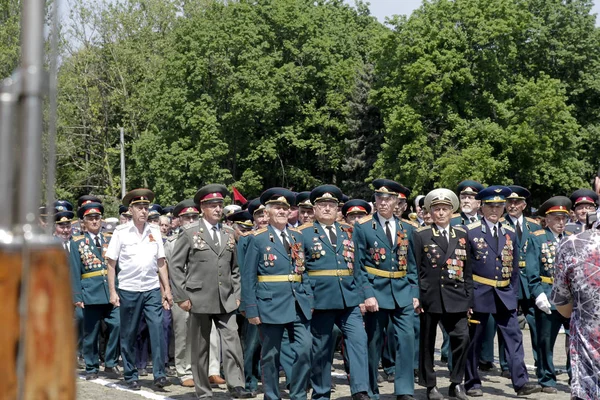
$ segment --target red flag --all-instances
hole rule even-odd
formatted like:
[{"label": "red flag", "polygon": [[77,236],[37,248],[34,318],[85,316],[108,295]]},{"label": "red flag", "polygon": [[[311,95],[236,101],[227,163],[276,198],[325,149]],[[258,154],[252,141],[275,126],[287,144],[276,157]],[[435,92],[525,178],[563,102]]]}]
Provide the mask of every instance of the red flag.
[{"label": "red flag", "polygon": [[232,187],[234,204],[235,203],[241,205],[243,205],[248,202],[247,201],[245,197],[234,187]]}]

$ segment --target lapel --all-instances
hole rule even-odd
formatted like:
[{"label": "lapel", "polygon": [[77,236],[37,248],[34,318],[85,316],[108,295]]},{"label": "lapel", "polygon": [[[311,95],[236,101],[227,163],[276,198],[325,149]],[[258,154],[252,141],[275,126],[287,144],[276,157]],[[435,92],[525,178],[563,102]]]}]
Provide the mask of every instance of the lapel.
[{"label": "lapel", "polygon": [[[497,254],[499,254],[503,251],[502,250],[506,244],[507,240],[505,234],[506,236],[506,230],[501,227],[503,226],[500,226],[500,229],[498,233],[498,245]],[[517,239],[518,241],[518,236]]]},{"label": "lapel", "polygon": [[[319,240],[326,246],[333,251],[335,251],[329,239],[325,230],[319,222],[315,221],[314,223],[317,228],[319,237]],[[337,233],[337,228],[336,230],[336,235]]]},{"label": "lapel", "polygon": [[444,261],[449,257],[447,257],[448,251],[448,243],[446,243],[441,233],[437,228],[437,227],[434,223],[431,230],[432,232],[432,241],[435,242],[443,253],[443,257]]},{"label": "lapel", "polygon": [[[205,225],[204,219],[200,219],[199,224],[199,230],[201,229],[200,233],[204,240],[208,245],[211,249],[214,252],[218,255],[219,253],[215,247],[213,238],[212,237],[212,232],[208,229],[206,223]],[[223,247],[222,245],[221,248]]]},{"label": "lapel", "polygon": [[[273,248],[277,251],[288,260],[289,260],[289,256],[284,247],[280,237],[277,237],[277,235],[275,231],[271,225],[268,226],[269,236],[269,241],[271,241]],[[289,240],[292,241],[292,239],[290,236]],[[288,233],[290,232],[289,230]]]},{"label": "lapel", "polygon": [[484,237],[487,243],[488,243],[488,247],[492,250],[497,254],[498,254],[498,247],[496,239],[492,236],[492,231],[485,220],[482,220],[482,230],[485,230],[484,235]]},{"label": "lapel", "polygon": [[346,237],[341,235],[346,235],[344,231],[341,228],[340,224],[336,221],[334,224],[336,231],[337,240],[336,243],[336,253],[340,251],[340,249],[343,249],[343,241]]},{"label": "lapel", "polygon": [[220,234],[220,244],[221,242],[220,248],[219,255],[221,255],[225,249],[229,241],[230,233],[224,229],[223,229],[221,225],[221,228],[219,232]]},{"label": "lapel", "polygon": [[458,236],[456,231],[450,226],[449,225],[450,235],[448,246],[448,248],[446,252],[446,260],[451,257],[458,243]]},{"label": "lapel", "polygon": [[[381,224],[379,220],[379,215],[376,211],[372,219],[372,225],[373,229],[381,244],[388,248],[391,252],[393,249],[390,245],[383,226]],[[397,233],[399,228],[399,227],[397,222],[396,225]],[[380,246],[374,246],[377,247],[382,247]]]}]

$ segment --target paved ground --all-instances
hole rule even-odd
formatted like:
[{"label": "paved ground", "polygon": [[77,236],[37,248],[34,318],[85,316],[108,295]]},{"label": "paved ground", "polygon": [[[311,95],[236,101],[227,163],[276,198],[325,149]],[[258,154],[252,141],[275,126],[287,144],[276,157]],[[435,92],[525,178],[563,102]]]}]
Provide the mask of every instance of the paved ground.
[{"label": "paved ground", "polygon": [[[117,381],[105,379],[101,374],[100,379],[93,381],[86,381],[79,378],[77,385],[78,392],[77,400],[107,400],[111,399],[136,400],[146,399],[165,400],[175,399],[180,400],[190,400],[196,398],[193,390],[174,384],[161,391],[152,388],[152,378],[139,380],[143,389],[138,392],[129,391],[118,385]],[[489,373],[482,373],[484,395],[483,399],[499,399],[516,398],[509,379],[500,376],[500,371],[496,370]],[[341,361],[338,357],[334,364],[334,382],[338,385],[331,398],[336,399],[351,399],[348,382],[341,378],[343,370]],[[538,393],[528,397],[532,399],[565,400],[570,399],[567,373],[561,373],[558,377],[558,387],[559,393],[554,395]],[[564,335],[560,334],[558,339],[554,354],[555,366],[564,371],[566,359],[564,348]],[[439,357],[437,357],[436,368],[438,375],[438,386],[443,394],[447,394],[447,388],[449,384],[447,368],[439,362]],[[387,400],[396,399],[393,395],[393,384],[385,382],[380,386],[381,400]],[[526,362],[532,369],[533,363],[528,330],[524,332]],[[214,399],[230,399],[224,387],[220,389],[214,389]],[[426,399],[426,391],[423,387],[415,386],[415,399]],[[441,335],[438,331],[438,350],[441,343]],[[530,378],[534,380],[534,371],[530,369]],[[282,392],[284,398],[289,398],[286,393]],[[170,378],[171,382],[176,383],[175,378]],[[263,395],[259,395],[260,400]]]}]

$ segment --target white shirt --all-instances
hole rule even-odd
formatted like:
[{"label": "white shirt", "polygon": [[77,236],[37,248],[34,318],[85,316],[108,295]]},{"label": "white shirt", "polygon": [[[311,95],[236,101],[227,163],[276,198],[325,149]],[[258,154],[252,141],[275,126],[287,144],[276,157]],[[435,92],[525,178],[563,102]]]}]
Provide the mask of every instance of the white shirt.
[{"label": "white shirt", "polygon": [[[221,245],[220,234],[220,230],[218,224],[217,225],[213,225],[209,223],[206,219],[202,218],[203,221],[209,233],[214,242],[215,238],[214,234],[217,233],[216,240],[219,244],[219,246]],[[213,226],[214,227],[218,228],[216,232],[213,230]]]},{"label": "white shirt", "polygon": [[[284,246],[285,248],[285,244],[283,243],[283,239],[281,236],[282,231],[281,231],[275,227],[276,226],[271,225],[276,234],[276,235],[280,241]],[[289,233],[285,227],[283,232],[284,232],[286,236],[288,243],[289,244],[291,245],[291,239],[289,235]]]},{"label": "white shirt", "polygon": [[512,221],[516,229],[517,225],[520,225],[522,231],[523,229],[523,216],[522,214],[519,218],[515,218],[509,215],[509,217]]},{"label": "white shirt", "polygon": [[[99,240],[101,247],[103,243],[102,238],[99,234],[94,234],[88,231],[87,233],[90,235],[91,241],[94,245],[95,247],[95,239],[97,235]],[[100,248],[99,250],[101,250]]]},{"label": "white shirt", "polygon": [[143,292],[155,289],[160,287],[158,272],[158,260],[165,257],[164,247],[159,228],[154,225],[146,223],[142,235],[132,222],[120,226],[115,230],[111,239],[105,256],[118,262],[120,270],[118,274],[118,285],[119,289],[136,292]]},{"label": "white shirt", "polygon": [[[466,213],[464,213],[468,220],[470,222],[468,223],[475,222],[478,220],[479,220],[478,214],[476,213],[470,215]],[[473,220],[473,221],[470,220],[474,219]]]},{"label": "white shirt", "polygon": [[386,231],[386,226],[385,222],[388,221],[391,234],[392,241],[392,245],[394,245],[396,241],[396,224],[395,220],[393,216],[389,219],[387,219],[383,218],[380,214],[378,214],[378,218],[383,228],[384,232]]},{"label": "white shirt", "polygon": [[328,226],[332,226],[333,230],[337,236],[337,231],[335,225],[335,223],[329,224],[329,225],[319,222],[326,234],[329,239],[330,243],[334,246],[336,245],[336,242],[332,241],[331,239],[329,230],[327,228]]},{"label": "white shirt", "polygon": [[499,224],[497,222],[496,224],[492,223],[486,219],[484,219],[486,223],[489,228],[491,234],[493,235],[494,230],[493,229],[495,226],[496,228],[496,233],[499,238],[500,232]]},{"label": "white shirt", "polygon": [[438,229],[441,236],[444,236],[443,232],[445,231],[445,237],[448,242],[450,237],[449,230],[449,226],[445,228],[439,227],[441,226],[436,225],[437,230]]}]

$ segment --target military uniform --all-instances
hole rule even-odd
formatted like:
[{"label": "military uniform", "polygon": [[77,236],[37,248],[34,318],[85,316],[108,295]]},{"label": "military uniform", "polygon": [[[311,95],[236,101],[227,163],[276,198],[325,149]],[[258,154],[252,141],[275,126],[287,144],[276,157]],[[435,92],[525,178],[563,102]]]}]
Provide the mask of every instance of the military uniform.
[{"label": "military uniform", "polygon": [[[391,317],[396,338],[397,338],[395,360],[394,391],[396,395],[411,399],[414,392],[414,376],[413,369],[406,366],[413,366],[415,346],[414,329],[414,314],[413,299],[418,298],[417,273],[413,255],[408,251],[409,240],[417,224],[404,220],[400,220],[393,215],[390,219],[394,225],[395,235],[386,236],[387,227],[391,233],[391,226],[386,224],[386,228],[381,224],[379,213],[364,217],[355,223],[354,232],[356,268],[360,269],[361,273],[360,283],[364,292],[365,299],[376,298],[379,308],[378,312],[368,312],[365,316],[365,327],[367,332],[369,357],[369,397],[379,399],[379,389],[377,384],[378,368],[384,337],[383,332]],[[374,184],[377,189],[396,197],[402,191],[409,193],[407,189],[395,182],[386,180],[376,180]]]},{"label": "military uniform", "polygon": [[[73,289],[74,303],[83,303],[83,328],[84,334],[82,348],[86,366],[86,373],[91,378],[97,377],[99,366],[98,339],[100,331],[101,321],[105,322],[108,328],[108,337],[104,359],[105,367],[112,369],[117,366],[119,354],[120,318],[119,309],[110,304],[107,277],[107,267],[104,256],[110,240],[101,231],[96,235],[87,232],[81,235],[73,237],[70,244],[70,252],[69,259]],[[82,219],[85,215],[102,214],[103,208],[101,204],[95,203],[86,203],[78,212]]]},{"label": "military uniform", "polygon": [[[599,200],[598,194],[592,190],[588,189],[579,189],[571,194],[570,198],[569,198],[572,204],[573,210],[577,209],[579,206],[590,205],[595,209],[597,208],[598,198]],[[574,234],[580,233],[586,229],[586,224],[578,219],[575,221],[571,222],[566,225],[565,230]]]},{"label": "military uniform", "polygon": [[[283,332],[288,331],[295,359],[291,370],[289,395],[291,399],[306,399],[306,389],[308,384],[311,365],[311,346],[310,323],[314,301],[312,292],[305,269],[305,261],[302,234],[296,230],[287,228],[277,233],[273,225],[255,231],[250,238],[242,270],[242,296],[247,319],[260,318],[259,330],[262,338],[261,364],[264,394],[265,399],[281,399],[279,388],[279,372],[280,356]],[[294,194],[288,190],[280,188],[271,188],[261,195],[261,204],[284,204],[287,208],[294,200]],[[285,234],[287,245],[282,241],[281,232]]]},{"label": "military uniform", "polygon": [[[548,226],[547,228],[533,232],[531,238],[531,247],[527,250],[526,263],[526,270],[531,296],[538,304],[540,297],[549,300],[554,280],[554,268],[556,261],[556,254],[559,243],[562,238],[572,234],[566,231],[559,235],[555,235]],[[545,312],[535,306],[535,320],[537,331],[538,361],[536,371],[537,377],[543,391],[551,391],[556,385],[556,373],[553,361],[553,350],[561,326],[569,330],[569,319],[562,316],[556,309],[554,305],[548,301],[549,309]],[[542,215],[555,212],[561,212],[567,215],[570,208],[570,202],[568,198],[560,196],[551,198],[541,206],[538,212]],[[571,369],[569,352],[567,350],[567,372],[571,377]]]},{"label": "military uniform", "polygon": [[[332,355],[335,344],[333,329],[336,324],[343,335],[345,354],[352,369],[350,377],[350,391],[354,397],[367,399],[368,383],[367,365],[368,359],[366,351],[367,339],[359,306],[364,300],[364,294],[360,285],[360,270],[354,269],[354,243],[352,239],[352,226],[335,222],[326,224],[317,221],[305,224],[299,228],[303,236],[306,265],[315,301],[311,330],[313,338],[312,343],[312,367],[311,382],[313,389],[312,399],[331,398],[331,373]],[[342,198],[342,191],[332,185],[323,185],[314,189],[310,195],[311,202],[317,207],[324,201],[337,204]]]},{"label": "military uniform", "polygon": [[[518,394],[530,394],[532,389],[524,361],[522,334],[517,319],[517,303],[519,279],[518,260],[519,251],[516,242],[516,235],[513,229],[505,225],[488,223],[485,219],[468,225],[467,230],[469,243],[474,285],[474,303],[472,320],[480,322],[471,325],[471,334],[465,378],[465,386],[469,395],[478,396],[482,395],[478,364],[484,332],[488,321],[489,314],[493,315],[505,342],[513,386]],[[504,203],[506,197],[511,193],[510,189],[500,186],[491,186],[479,192],[476,198],[488,203]]]}]

